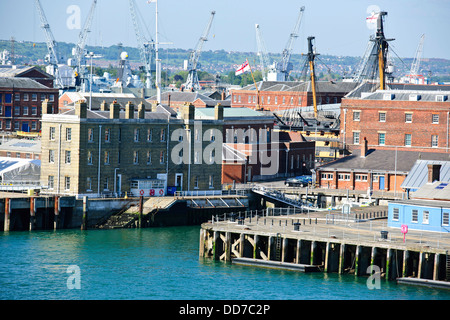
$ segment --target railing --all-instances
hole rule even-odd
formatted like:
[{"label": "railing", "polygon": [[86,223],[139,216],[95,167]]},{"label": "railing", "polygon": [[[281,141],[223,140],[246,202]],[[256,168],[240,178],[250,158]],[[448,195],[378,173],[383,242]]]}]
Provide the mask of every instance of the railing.
[{"label": "railing", "polygon": [[388,217],[388,210],[381,210],[379,211],[374,211],[358,213],[330,213],[326,215],[326,224],[338,224],[343,223],[364,221],[368,220],[384,218]]},{"label": "railing", "polygon": [[246,194],[246,190],[241,190],[232,189],[228,190],[204,190],[182,191],[176,191],[174,194],[175,197],[200,197],[215,196],[219,196],[236,195],[245,196]]},{"label": "railing", "polygon": [[29,189],[41,189],[41,185],[39,181],[2,181],[0,184],[0,190],[3,191],[25,191]]}]

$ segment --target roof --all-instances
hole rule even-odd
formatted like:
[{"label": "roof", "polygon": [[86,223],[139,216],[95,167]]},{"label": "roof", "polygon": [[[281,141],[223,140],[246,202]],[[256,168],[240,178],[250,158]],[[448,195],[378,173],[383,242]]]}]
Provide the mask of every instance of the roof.
[{"label": "roof", "polygon": [[51,79],[55,78],[53,76],[45,72],[34,66],[18,65],[0,65],[0,77],[17,77],[31,71],[35,71],[50,79]]},{"label": "roof", "polygon": [[40,160],[23,159],[15,158],[4,157],[0,157],[0,176],[3,181],[39,181],[40,177]]},{"label": "roof", "polygon": [[[300,82],[296,81],[261,81],[257,83],[258,91],[274,91],[297,92],[312,92],[311,81]],[[343,82],[341,81],[337,82],[331,81],[316,81],[316,90],[319,92],[338,92],[347,93],[354,89],[358,84],[354,82]],[[253,84],[242,88],[242,90],[256,90],[255,85]]]},{"label": "roof", "polygon": [[409,200],[391,200],[390,199],[389,204],[402,204],[415,206],[426,207],[439,207],[450,208],[450,202],[448,201],[431,200],[427,200],[419,199],[421,200],[415,199],[411,199]]},{"label": "roof", "polygon": [[3,88],[12,88],[37,89],[44,89],[48,90],[52,88],[50,88],[41,84],[41,83],[29,78],[25,78],[5,77],[0,77],[0,87]]},{"label": "roof", "polygon": [[[435,102],[438,95],[443,95],[448,97],[450,95],[450,91],[445,91],[417,90],[376,90],[375,92],[371,93],[362,94],[361,99],[364,100],[378,100],[401,101],[422,101]],[[414,97],[417,100],[410,100]],[[390,96],[386,99],[386,95]],[[450,101],[448,99],[445,101]]]},{"label": "roof", "polygon": [[[269,118],[273,121],[273,116],[267,116],[266,114],[244,107],[235,107],[231,108],[225,107],[227,108],[223,108],[223,113],[224,119],[229,118]],[[213,108],[195,108],[195,119],[214,119],[215,109]]]},{"label": "roof", "polygon": [[440,181],[450,181],[450,161],[426,160],[417,160],[402,184],[402,188],[409,189],[417,189],[427,183],[428,179],[428,164],[441,164],[440,173]]},{"label": "roof", "polygon": [[[137,107],[142,101],[148,110],[152,105],[144,98],[137,97],[133,94],[129,93],[104,93],[92,92],[92,100],[91,104],[93,109],[99,109],[102,102],[106,102],[108,105],[115,101],[124,109],[126,104],[131,101]],[[89,92],[65,92],[64,95],[68,97],[72,102],[70,105],[72,105],[76,102],[82,100],[88,103],[91,98]]]},{"label": "roof", "polygon": [[39,140],[16,139],[12,139],[0,143],[0,150],[9,151],[31,152],[36,153],[40,153],[41,149],[41,141]]},{"label": "roof", "polygon": [[[87,110],[86,118],[91,119],[110,119],[110,111],[92,110]],[[156,119],[167,120],[168,116],[168,113],[163,111],[159,108],[157,112],[148,112],[150,111],[145,112],[145,119]],[[62,115],[75,115],[75,108],[72,108],[67,111],[62,113],[60,114]],[[125,111],[124,113],[123,111],[119,113],[119,119],[125,119]],[[138,113],[135,108],[134,117],[134,119],[138,119]],[[171,114],[172,116],[172,111]]]},{"label": "roof", "polygon": [[[411,193],[411,198],[418,199],[438,200],[439,201],[450,201],[450,185],[450,181],[437,181],[433,183],[425,183],[420,189],[416,191]],[[450,202],[448,204],[450,207]]]},{"label": "roof", "polygon": [[400,174],[407,174],[412,169],[417,159],[450,160],[450,155],[445,153],[417,152],[419,151],[403,151],[374,149],[370,149],[365,157],[360,157],[360,149],[354,150],[353,154],[325,164],[317,168],[322,171],[331,170],[351,170],[361,172],[366,172],[370,171],[379,172],[396,172]]}]

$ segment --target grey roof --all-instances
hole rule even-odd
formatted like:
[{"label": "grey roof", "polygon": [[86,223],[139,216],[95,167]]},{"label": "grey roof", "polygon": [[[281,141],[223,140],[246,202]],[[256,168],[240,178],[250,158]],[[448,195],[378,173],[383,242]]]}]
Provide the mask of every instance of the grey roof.
[{"label": "grey roof", "polygon": [[441,164],[440,173],[440,181],[450,181],[450,161],[425,160],[417,160],[402,184],[402,188],[409,189],[418,189],[428,181],[428,167],[427,169],[428,164]]},{"label": "grey roof", "polygon": [[413,199],[411,200],[390,200],[389,203],[396,204],[394,203],[402,204],[418,206],[425,207],[437,207],[450,208],[450,201],[429,200],[423,200]]},{"label": "grey roof", "polygon": [[[412,192],[411,197],[415,199],[424,199],[444,201],[450,201],[450,181],[437,181],[433,183],[427,183],[422,186],[418,191]],[[450,207],[450,202],[446,205]]]},{"label": "grey roof", "polygon": [[0,144],[0,150],[9,151],[14,151],[29,152],[40,153],[41,149],[41,141],[36,139],[37,140],[19,139],[10,139]]},{"label": "grey roof", "polygon": [[[412,101],[409,99],[413,96],[418,97],[416,101],[430,101],[432,102],[436,101],[436,96],[441,95],[450,96],[450,91],[435,91],[427,90],[423,91],[413,90],[378,90],[374,92],[366,95],[362,95],[361,99],[366,100],[385,100],[385,95],[389,95],[389,101]],[[449,102],[448,98],[446,101]]]},{"label": "grey roof", "polygon": [[40,73],[44,76],[49,78],[50,79],[54,78],[53,76],[45,72],[34,66],[18,65],[0,65],[0,77],[16,77],[30,71],[35,70]]},{"label": "grey roof", "polygon": [[38,82],[32,79],[28,78],[3,77],[0,77],[0,87],[5,88],[12,88],[37,89],[50,89],[49,87],[45,86]]},{"label": "grey roof", "polygon": [[[87,110],[87,115],[85,116],[89,119],[110,119],[110,111],[91,110]],[[156,112],[145,111],[145,119],[156,119],[167,120],[168,116],[168,114],[159,110]],[[65,115],[75,115],[75,109],[73,108],[61,114]],[[125,119],[125,112],[121,111],[119,114],[119,118],[121,119]],[[134,119],[138,119],[138,114],[136,110],[134,113]]]},{"label": "grey roof", "polygon": [[395,150],[370,149],[365,157],[360,157],[360,150],[355,150],[352,155],[344,157],[323,165],[318,168],[318,170],[352,170],[360,172],[366,172],[370,171],[379,172],[396,172],[400,174],[405,174],[409,172],[418,159],[450,160],[450,155],[445,153],[418,152],[414,151],[397,151],[397,157]]},{"label": "grey roof", "polygon": [[[312,90],[311,81],[297,82],[299,81],[287,81],[283,82],[271,81],[261,81],[257,83],[258,91],[274,91],[297,92],[311,92]],[[354,89],[358,84],[353,82],[346,82],[338,81],[340,82],[328,81],[316,81],[316,90],[319,92],[338,92],[347,93]],[[242,89],[244,90],[256,90],[255,85],[253,84],[247,86]]]}]

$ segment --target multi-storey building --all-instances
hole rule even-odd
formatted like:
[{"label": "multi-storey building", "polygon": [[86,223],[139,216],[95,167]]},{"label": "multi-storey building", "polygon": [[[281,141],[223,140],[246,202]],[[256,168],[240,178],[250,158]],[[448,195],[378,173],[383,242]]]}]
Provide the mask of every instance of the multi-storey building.
[{"label": "multi-storey building", "polygon": [[[97,111],[88,110],[85,102],[75,103],[75,108],[62,114],[43,114],[42,122],[41,183],[46,189],[47,193],[96,196],[107,194],[120,194],[132,191],[136,182],[146,180],[159,181],[167,188],[163,193],[170,189],[176,188],[183,191],[221,189],[221,145],[215,144],[214,136],[220,136],[223,125],[223,114],[221,106],[216,106],[214,119],[201,121],[201,126],[194,120],[195,108],[192,104],[184,106],[181,117],[177,117],[166,108],[154,105],[151,110],[146,110],[143,104],[138,105],[136,113],[133,104],[128,103],[124,111],[120,111],[120,105],[114,102],[109,106],[104,102]],[[197,150],[203,151],[199,159],[194,157]],[[217,155],[218,161],[209,161]]]},{"label": "multi-storey building", "polygon": [[39,132],[41,129],[40,124],[42,105],[43,101],[48,99],[52,110],[46,110],[46,113],[58,113],[58,89],[47,87],[31,79],[17,77],[0,77],[0,130],[8,132],[20,131],[29,132]]},{"label": "multi-storey building", "polygon": [[378,90],[372,93],[366,93],[359,97],[342,99],[340,120],[341,126],[341,137],[344,145],[351,150],[358,148],[364,137],[369,141],[371,147],[378,149],[391,149],[427,152],[449,152],[449,135],[450,91],[438,91],[438,85],[433,91],[401,90]]}]

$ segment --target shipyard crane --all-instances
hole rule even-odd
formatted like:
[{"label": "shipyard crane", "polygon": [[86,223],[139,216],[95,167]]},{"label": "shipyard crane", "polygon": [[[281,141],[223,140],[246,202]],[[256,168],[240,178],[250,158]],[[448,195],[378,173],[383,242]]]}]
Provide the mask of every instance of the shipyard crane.
[{"label": "shipyard crane", "polygon": [[188,69],[189,73],[188,74],[186,83],[184,84],[184,88],[191,91],[195,90],[199,90],[200,88],[197,71],[197,67],[201,52],[204,43],[207,39],[212,23],[216,11],[212,11],[209,22],[202,35],[197,43],[195,50],[191,52],[190,57],[188,63]]},{"label": "shipyard crane", "polygon": [[416,53],[414,60],[412,64],[409,77],[413,78],[414,77],[419,77],[419,70],[421,59],[422,54],[423,50],[423,46],[425,35],[426,34],[422,34]]},{"label": "shipyard crane", "polygon": [[50,73],[55,76],[56,80],[56,86],[62,88],[63,84],[61,77],[58,71],[58,67],[59,61],[57,53],[57,44],[55,40],[49,24],[46,17],[41,4],[39,0],[35,0],[35,5],[39,15],[41,23],[41,27],[43,28],[45,34],[48,53],[46,56],[46,61],[52,69]]},{"label": "shipyard crane", "polygon": [[91,27],[92,23],[97,2],[97,0],[93,0],[88,16],[83,27],[80,32],[78,42],[76,46],[72,49],[72,53],[75,58],[76,62],[76,72],[85,80],[85,57],[87,53],[85,49],[87,37]]},{"label": "shipyard crane", "polygon": [[256,34],[256,38],[258,51],[257,55],[259,56],[263,80],[266,81],[268,80],[268,73],[270,72],[274,72],[273,67],[272,69],[273,66],[269,64],[269,60],[267,52],[265,45],[260,28],[259,24],[255,24]]},{"label": "shipyard crane", "polygon": [[145,72],[145,85],[147,89],[151,88],[152,81],[151,68],[153,54],[155,49],[154,48],[155,45],[153,39],[147,40],[143,34],[141,25],[139,22],[137,14],[137,8],[135,0],[129,0],[129,5],[136,36],[138,47],[140,54],[140,58],[144,68]]},{"label": "shipyard crane", "polygon": [[303,13],[306,7],[302,6],[300,9],[298,17],[296,23],[287,43],[284,50],[282,52],[282,56],[281,61],[277,63],[276,68],[278,73],[284,74],[284,81],[287,81],[289,76],[290,71],[292,71],[293,67],[292,63],[290,62],[294,41],[298,37],[298,33],[302,19]]}]

